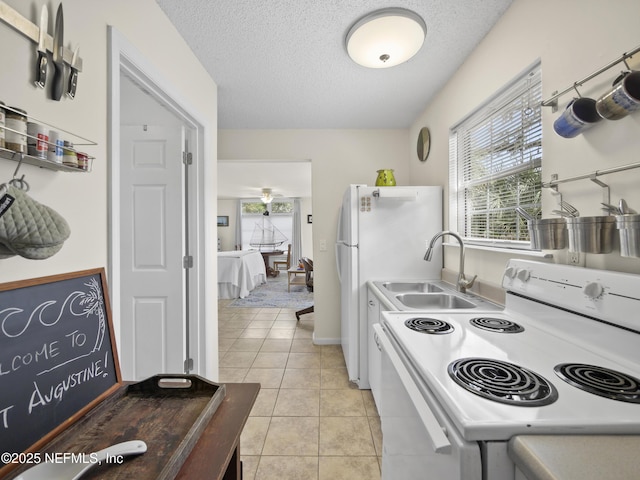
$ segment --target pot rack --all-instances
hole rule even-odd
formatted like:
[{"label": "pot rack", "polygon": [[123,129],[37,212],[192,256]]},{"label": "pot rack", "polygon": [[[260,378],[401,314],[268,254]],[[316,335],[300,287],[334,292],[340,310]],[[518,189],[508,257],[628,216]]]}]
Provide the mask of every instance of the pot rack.
[{"label": "pot rack", "polygon": [[579,180],[588,179],[595,183],[603,189],[602,203],[610,204],[610,186],[596,178],[600,176],[638,168],[640,168],[640,162],[599,170],[586,174],[579,175],[563,179],[558,179],[558,174],[552,174],[550,182],[542,182],[542,188],[549,188],[553,190],[553,194],[559,196],[559,203],[561,200],[561,194],[558,189],[559,184],[571,182]]},{"label": "pot rack", "polygon": [[[39,26],[33,23],[3,1],[0,1],[0,20],[8,25],[32,41],[37,44],[39,39]],[[71,65],[74,52],[70,49],[63,46],[63,60],[67,65]],[[53,37],[47,33],[45,36],[45,47],[47,51],[53,53]],[[82,72],[82,59],[78,57],[74,66],[79,72]]]},{"label": "pot rack", "polygon": [[560,92],[557,91],[553,92],[553,96],[541,103],[541,106],[546,107],[552,107],[552,112],[556,112],[558,109],[558,104],[557,99],[562,96],[573,90],[575,90],[579,97],[581,96],[577,88],[599,75],[612,68],[620,63],[624,63],[627,69],[631,70],[626,61],[629,58],[640,51],[640,46],[639,46],[630,51],[622,54],[622,56],[616,59],[580,80],[575,82],[569,87]]}]

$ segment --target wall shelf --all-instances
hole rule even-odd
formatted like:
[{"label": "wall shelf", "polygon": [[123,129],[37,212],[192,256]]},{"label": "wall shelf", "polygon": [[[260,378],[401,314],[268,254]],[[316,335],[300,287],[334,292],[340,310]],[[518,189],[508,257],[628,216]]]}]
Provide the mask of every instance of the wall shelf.
[{"label": "wall shelf", "polygon": [[0,148],[0,158],[13,161],[18,163],[27,164],[56,171],[79,173],[87,173],[91,171],[91,166],[93,161],[93,157],[89,157],[90,164],[87,169],[83,169],[51,161],[50,160],[32,156],[27,154],[23,154],[10,150],[4,148]]},{"label": "wall shelf", "polygon": [[[15,179],[22,164],[27,164],[56,171],[89,173],[92,169],[93,161],[96,158],[83,152],[87,157],[87,168],[81,168],[67,165],[42,158],[0,147],[0,158],[10,160],[18,163],[14,176]],[[84,137],[73,133],[27,114],[27,119],[56,131],[65,133],[70,141],[73,141],[73,147],[61,147],[72,152],[79,153],[75,146],[96,146],[97,143]],[[37,141],[43,141],[28,134],[24,134],[4,125],[1,129],[19,134]],[[14,107],[3,105],[3,110],[16,112]],[[53,143],[47,142],[48,146],[55,146]]]}]

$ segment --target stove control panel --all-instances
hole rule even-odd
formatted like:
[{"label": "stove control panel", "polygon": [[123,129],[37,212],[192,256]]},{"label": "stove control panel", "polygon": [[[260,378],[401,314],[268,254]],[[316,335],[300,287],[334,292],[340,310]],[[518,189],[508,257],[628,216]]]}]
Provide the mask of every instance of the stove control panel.
[{"label": "stove control panel", "polygon": [[597,299],[597,298],[601,297],[604,292],[604,287],[600,283],[596,282],[590,282],[585,285],[583,289],[583,293],[589,298],[593,300]]},{"label": "stove control panel", "polygon": [[517,268],[512,266],[510,266],[506,268],[504,274],[505,277],[511,279],[515,278],[518,272]]},{"label": "stove control panel", "polygon": [[518,271],[516,275],[517,279],[518,279],[523,282],[527,282],[530,278],[531,275],[529,270],[526,269],[522,269]]},{"label": "stove control panel", "polygon": [[502,285],[505,290],[536,300],[623,326],[640,332],[640,317],[636,314],[640,309],[640,275],[579,267],[575,266],[545,263],[512,258],[508,263],[503,276]]}]

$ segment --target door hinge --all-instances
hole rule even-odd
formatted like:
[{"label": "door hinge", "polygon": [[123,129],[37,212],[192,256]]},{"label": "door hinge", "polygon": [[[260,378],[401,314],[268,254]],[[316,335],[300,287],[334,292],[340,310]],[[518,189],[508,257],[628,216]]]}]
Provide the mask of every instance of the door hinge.
[{"label": "door hinge", "polygon": [[183,257],[183,268],[187,269],[193,267],[193,256],[189,255]]},{"label": "door hinge", "polygon": [[191,152],[188,152],[184,151],[183,154],[183,163],[187,165],[191,165],[193,162],[193,156]]},{"label": "door hinge", "polygon": [[192,358],[186,358],[184,362],[184,373],[188,373],[193,370],[194,366],[194,363]]}]

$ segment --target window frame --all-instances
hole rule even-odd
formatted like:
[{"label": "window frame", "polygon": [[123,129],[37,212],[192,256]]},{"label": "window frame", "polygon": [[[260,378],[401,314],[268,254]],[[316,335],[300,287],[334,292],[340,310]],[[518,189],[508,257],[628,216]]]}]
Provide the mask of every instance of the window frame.
[{"label": "window frame", "polygon": [[[286,197],[279,197],[266,205],[260,198],[246,198],[240,199],[242,205],[241,212],[240,227],[242,231],[242,249],[256,249],[250,246],[251,236],[253,228],[249,229],[245,228],[245,220],[252,222],[253,225],[261,220],[264,215],[262,212],[254,212],[246,213],[244,210],[244,204],[262,204],[269,213],[268,217],[272,219],[271,223],[287,237],[286,243],[292,243],[293,231],[293,218],[294,214],[293,209],[294,199]],[[272,203],[287,203],[291,205],[291,212],[272,212]],[[284,228],[274,219],[280,217],[289,217],[291,221],[291,228]]]},{"label": "window frame", "polygon": [[[542,204],[541,181],[543,152],[542,143],[542,122],[541,105],[542,85],[541,62],[537,60],[467,116],[450,128],[449,143],[449,228],[458,231],[467,244],[487,247],[531,250],[526,221],[515,212],[516,206],[522,206],[534,217],[539,218]],[[494,163],[494,158],[505,151],[493,138],[489,140],[481,133],[483,128],[488,130],[496,121],[503,124],[498,131],[504,135],[515,136],[517,142],[512,142],[511,136],[506,144],[519,146],[518,153],[503,156]],[[517,180],[507,184],[515,193],[515,202],[492,210],[489,199],[514,200],[503,190],[497,195],[490,189],[502,180],[521,173]],[[503,224],[506,232],[514,233],[516,238],[510,239],[490,235],[490,225],[500,225],[489,221],[497,213],[510,221]],[[470,198],[474,186],[483,185],[487,192],[485,209],[475,209]],[[472,226],[474,213],[479,218],[481,214],[487,217],[486,225],[477,231],[485,236],[473,236]],[[494,168],[506,159],[504,166],[483,176],[473,177],[472,167]],[[479,138],[488,143],[475,150],[469,147],[470,142],[460,145],[465,139],[475,140]],[[530,200],[521,202],[520,188],[524,181],[530,182],[523,191],[531,196]],[[513,104],[519,105],[522,112],[518,121],[514,120],[517,110]],[[490,153],[478,157],[476,152],[486,149]],[[471,180],[462,180],[463,175],[472,176]],[[527,115],[524,111],[530,108],[533,112]],[[528,119],[523,118],[529,115],[534,115]],[[531,189],[531,180],[535,186]]]}]

